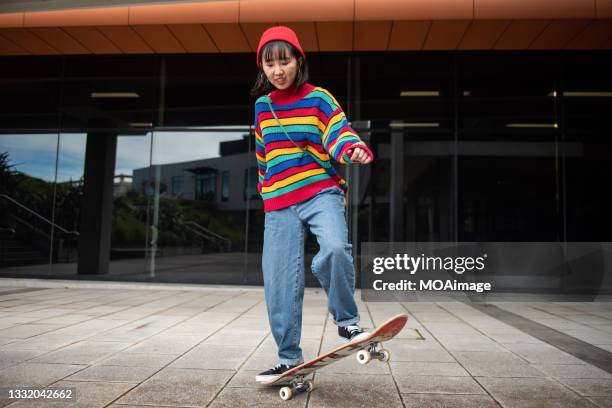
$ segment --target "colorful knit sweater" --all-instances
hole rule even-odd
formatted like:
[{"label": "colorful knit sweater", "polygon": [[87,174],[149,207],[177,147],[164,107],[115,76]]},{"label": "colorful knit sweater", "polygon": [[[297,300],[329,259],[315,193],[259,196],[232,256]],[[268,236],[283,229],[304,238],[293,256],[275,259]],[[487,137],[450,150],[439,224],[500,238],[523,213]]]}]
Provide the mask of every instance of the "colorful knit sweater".
[{"label": "colorful knit sweater", "polygon": [[[331,165],[330,157],[342,164],[352,163],[347,154],[348,150],[357,147],[364,149],[373,160],[373,154],[348,123],[347,119],[339,104],[330,92],[323,88],[304,83],[296,92],[291,88],[284,90],[276,90],[268,95],[258,98],[255,104],[255,116],[256,156],[258,164],[258,189],[263,199],[265,212],[281,209],[306,200],[310,198],[323,189],[336,186],[346,191],[348,186]],[[270,111],[267,101],[269,96],[273,109],[285,130],[293,141],[289,140]]]}]

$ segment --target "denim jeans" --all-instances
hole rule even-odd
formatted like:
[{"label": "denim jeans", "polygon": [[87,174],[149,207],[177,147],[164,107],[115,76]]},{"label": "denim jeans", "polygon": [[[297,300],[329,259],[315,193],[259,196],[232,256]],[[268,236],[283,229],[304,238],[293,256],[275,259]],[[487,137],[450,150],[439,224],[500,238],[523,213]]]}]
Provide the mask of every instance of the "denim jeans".
[{"label": "denim jeans", "polygon": [[279,363],[292,365],[304,362],[300,345],[304,288],[304,240],[307,226],[316,237],[320,248],[312,261],[311,269],[325,291],[328,298],[328,308],[337,326],[347,326],[359,322],[359,316],[354,297],[355,289],[355,273],[351,251],[352,245],[348,243],[348,232],[344,211],[344,198],[342,190],[336,186],[322,190],[310,199],[282,209],[265,213],[265,222],[263,256],[262,264],[263,268],[265,295],[270,327],[278,348]]}]

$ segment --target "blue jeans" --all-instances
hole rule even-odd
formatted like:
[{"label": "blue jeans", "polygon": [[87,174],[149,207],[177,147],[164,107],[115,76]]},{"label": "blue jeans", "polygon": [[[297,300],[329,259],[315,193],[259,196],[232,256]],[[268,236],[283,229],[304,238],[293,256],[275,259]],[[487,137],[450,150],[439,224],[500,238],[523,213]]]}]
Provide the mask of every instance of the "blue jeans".
[{"label": "blue jeans", "polygon": [[344,198],[342,190],[336,186],[321,191],[306,201],[278,210],[265,213],[265,223],[263,257],[262,261],[266,302],[270,327],[278,348],[279,363],[292,365],[304,362],[300,345],[304,288],[304,240],[307,226],[316,237],[320,248],[311,265],[312,273],[317,277],[328,297],[328,308],[337,326],[347,326],[359,322],[357,306],[354,299],[355,287],[355,273],[351,251],[352,245],[348,243],[348,230],[344,216]]}]

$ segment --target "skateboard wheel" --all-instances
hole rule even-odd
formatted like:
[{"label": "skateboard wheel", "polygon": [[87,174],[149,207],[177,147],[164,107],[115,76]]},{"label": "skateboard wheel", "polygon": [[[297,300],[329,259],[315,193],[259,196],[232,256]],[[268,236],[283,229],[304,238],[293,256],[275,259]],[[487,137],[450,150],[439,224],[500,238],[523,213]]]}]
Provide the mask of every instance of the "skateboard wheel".
[{"label": "skateboard wheel", "polygon": [[282,387],[279,391],[280,398],[285,401],[289,400],[292,398],[293,394],[292,389],[289,387]]},{"label": "skateboard wheel", "polygon": [[379,351],[380,355],[379,360],[383,362],[388,362],[390,359],[391,355],[389,351],[385,349],[382,349]]},{"label": "skateboard wheel", "polygon": [[357,360],[360,364],[368,364],[371,360],[371,353],[366,350],[360,350],[357,354],[356,356]]},{"label": "skateboard wheel", "polygon": [[305,382],[306,388],[306,392],[312,392],[314,389],[314,382],[312,380],[308,380]]}]

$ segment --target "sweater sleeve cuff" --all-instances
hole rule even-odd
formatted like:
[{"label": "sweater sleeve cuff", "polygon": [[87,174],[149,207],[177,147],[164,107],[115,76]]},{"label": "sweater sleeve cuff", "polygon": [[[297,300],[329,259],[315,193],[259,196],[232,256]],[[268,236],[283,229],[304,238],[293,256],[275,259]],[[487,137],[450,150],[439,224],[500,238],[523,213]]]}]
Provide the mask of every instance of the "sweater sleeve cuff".
[{"label": "sweater sleeve cuff", "polygon": [[365,150],[371,160],[374,160],[374,156],[371,150],[362,142],[357,142],[350,145],[346,146],[342,153],[342,157],[345,163],[353,163],[353,162],[348,155],[348,151],[352,149],[359,148]]}]

